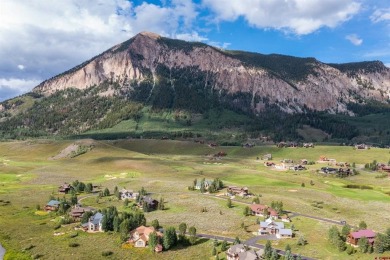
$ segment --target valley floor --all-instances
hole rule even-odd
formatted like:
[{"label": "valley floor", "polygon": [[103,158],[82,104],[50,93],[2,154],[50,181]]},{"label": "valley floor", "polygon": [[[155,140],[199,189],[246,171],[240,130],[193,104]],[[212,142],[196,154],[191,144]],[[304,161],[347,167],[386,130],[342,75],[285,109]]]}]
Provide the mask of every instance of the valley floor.
[{"label": "valley floor", "polygon": [[[54,230],[59,218],[52,214],[45,215],[37,214],[37,204],[42,208],[48,201],[50,195],[58,196],[57,189],[62,183],[77,180],[109,188],[112,192],[114,187],[130,189],[137,191],[144,187],[157,201],[161,196],[166,203],[166,209],[145,213],[148,223],[157,218],[162,226],[178,226],[182,221],[197,228],[198,233],[235,238],[239,237],[243,242],[253,237],[258,228],[256,216],[243,216],[244,207],[253,200],[236,198],[232,208],[227,208],[225,199],[188,190],[194,180],[220,178],[226,185],[247,186],[252,193],[261,195],[260,202],[269,205],[273,201],[282,201],[286,210],[293,212],[292,223],[296,230],[296,238],[272,241],[273,247],[283,250],[287,244],[291,245],[293,252],[316,259],[373,259],[375,255],[356,253],[351,256],[340,252],[327,241],[328,229],[337,222],[343,220],[355,227],[364,219],[369,228],[382,233],[390,226],[383,225],[390,222],[390,181],[388,177],[381,178],[379,173],[364,170],[363,165],[375,161],[388,163],[390,157],[389,150],[376,148],[362,151],[343,146],[317,146],[313,148],[277,148],[273,145],[249,148],[237,147],[213,147],[188,141],[156,140],[127,140],[105,141],[84,140],[72,141],[42,140],[0,142],[0,242],[7,251],[6,257],[20,259],[35,257],[42,259],[66,259],[71,255],[76,259],[101,258],[104,250],[113,251],[112,259],[211,259],[212,242],[201,238],[195,246],[172,249],[156,256],[147,249],[123,249],[117,233],[88,234],[81,232],[77,237],[71,238],[75,224],[66,225]],[[265,167],[261,157],[270,152],[276,164],[285,159],[316,161],[322,156],[335,159],[339,162],[355,163],[360,174],[343,179],[318,173],[318,169],[327,165],[318,163],[309,166],[307,171],[279,171]],[[113,205],[120,210],[126,210],[122,202],[112,198],[89,196],[82,200],[82,205],[103,208]],[[73,158],[56,156],[70,146],[79,143],[94,147],[88,151]],[[373,189],[347,189],[346,184],[367,185]],[[228,156],[214,160],[210,155],[224,151]],[[295,245],[302,234],[308,242],[305,246]],[[78,247],[69,247],[69,242],[78,242]],[[221,252],[220,259],[225,256]],[[208,212],[202,212],[205,207]],[[244,222],[245,229],[241,227]]]}]

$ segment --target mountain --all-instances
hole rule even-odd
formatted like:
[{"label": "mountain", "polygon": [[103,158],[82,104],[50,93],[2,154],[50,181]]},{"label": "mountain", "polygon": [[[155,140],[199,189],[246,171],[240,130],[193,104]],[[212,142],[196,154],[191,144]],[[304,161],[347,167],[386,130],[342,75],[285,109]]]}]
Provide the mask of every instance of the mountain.
[{"label": "mountain", "polygon": [[339,64],[325,64],[313,58],[301,58],[276,54],[266,55],[248,52],[223,50],[201,43],[188,42],[166,38],[149,32],[144,32],[63,73],[41,83],[25,96],[0,103],[0,130],[6,133],[16,127],[19,131],[19,136],[23,132],[27,135],[68,134],[80,133],[93,129],[101,129],[111,127],[124,120],[139,120],[143,115],[142,109],[147,106],[155,110],[186,111],[201,114],[220,107],[251,117],[255,120],[261,118],[270,110],[294,116],[318,113],[358,115],[360,113],[380,112],[387,111],[390,94],[390,69],[379,61]]}]

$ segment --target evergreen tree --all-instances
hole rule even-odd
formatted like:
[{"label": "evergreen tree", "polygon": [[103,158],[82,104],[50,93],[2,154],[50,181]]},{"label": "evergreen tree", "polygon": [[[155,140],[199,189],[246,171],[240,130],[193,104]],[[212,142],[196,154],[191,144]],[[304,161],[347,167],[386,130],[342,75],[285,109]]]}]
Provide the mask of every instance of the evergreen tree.
[{"label": "evergreen tree", "polygon": [[253,200],[252,202],[255,204],[260,204],[260,200],[259,196],[256,196]]},{"label": "evergreen tree", "polygon": [[285,248],[285,251],[291,251],[291,247],[290,244],[287,244]]},{"label": "evergreen tree", "polygon": [[80,223],[81,222],[83,224],[88,222],[90,217],[93,216],[94,213],[92,211],[88,211],[86,212],[82,215]]},{"label": "evergreen tree", "polygon": [[72,195],[70,199],[70,200],[71,205],[75,205],[79,202],[78,201],[77,195]]},{"label": "evergreen tree", "polygon": [[384,234],[378,233],[376,236],[374,246],[374,252],[380,254],[381,254],[387,250],[388,244],[387,238]]},{"label": "evergreen tree", "polygon": [[167,250],[172,247],[176,245],[177,243],[177,238],[176,231],[174,227],[169,227],[165,230],[164,234],[163,241],[164,248]]},{"label": "evergreen tree", "polygon": [[264,248],[264,258],[266,259],[270,259],[272,254],[272,249],[273,249],[270,241],[268,239],[267,241]]},{"label": "evergreen tree", "polygon": [[131,230],[131,223],[129,219],[124,219],[120,225],[119,224],[119,229],[120,237],[122,241],[126,241],[128,239],[130,228]]},{"label": "evergreen tree", "polygon": [[278,260],[279,258],[279,256],[275,248],[274,250],[273,248],[272,253],[270,259],[271,260]]},{"label": "evergreen tree", "polygon": [[117,216],[115,216],[113,220],[113,231],[118,232],[119,232],[120,218]]},{"label": "evergreen tree", "polygon": [[301,235],[298,240],[297,243],[297,245],[302,246],[306,245],[307,242],[305,238],[303,238],[305,237]]},{"label": "evergreen tree", "polygon": [[349,234],[351,230],[350,226],[349,225],[344,225],[343,228],[342,226],[341,235],[344,241],[346,241],[346,238]]},{"label": "evergreen tree", "polygon": [[124,203],[123,201],[124,207],[128,207],[129,201],[129,199],[127,198],[125,198]]},{"label": "evergreen tree", "polygon": [[91,193],[93,191],[93,187],[92,183],[88,183],[85,188],[85,192],[87,193]]},{"label": "evergreen tree", "polygon": [[244,216],[248,216],[251,215],[251,211],[252,212],[249,206],[247,206],[245,207],[243,212]]},{"label": "evergreen tree", "polygon": [[193,226],[192,225],[189,229],[189,240],[190,244],[194,245],[195,244],[197,240],[196,233],[196,228]]},{"label": "evergreen tree", "polygon": [[367,229],[367,223],[366,225],[365,221],[361,221],[359,224],[359,230],[362,230]]},{"label": "evergreen tree", "polygon": [[359,248],[359,251],[363,253],[366,253],[368,250],[368,245],[369,247],[368,240],[366,237],[361,237],[358,242],[357,244]]},{"label": "evergreen tree", "polygon": [[338,241],[340,238],[340,234],[338,228],[335,226],[333,226],[329,229],[328,234],[328,238],[331,244],[335,246],[337,246],[338,242]]},{"label": "evergreen tree", "polygon": [[227,206],[228,208],[232,208],[232,201],[229,197],[227,200]]},{"label": "evergreen tree", "polygon": [[160,226],[159,221],[156,219],[154,219],[151,223],[151,227],[152,225],[155,229],[156,231]]},{"label": "evergreen tree", "polygon": [[158,206],[159,211],[160,210],[164,210],[165,208],[164,204],[165,204],[164,200],[161,196],[160,198]]},{"label": "evergreen tree", "polygon": [[235,237],[235,239],[233,243],[234,245],[242,243],[241,242],[239,238],[240,237]]},{"label": "evergreen tree", "polygon": [[227,250],[227,241],[225,240],[223,240],[221,244],[221,251],[223,252]]},{"label": "evergreen tree", "polygon": [[180,223],[179,226],[179,238],[181,241],[185,240],[185,236],[187,229],[187,224],[185,223]]},{"label": "evergreen tree", "polygon": [[214,257],[217,253],[217,251],[215,247],[214,246],[212,250],[212,254]]},{"label": "evergreen tree", "polygon": [[103,196],[110,196],[110,192],[108,188],[105,188],[103,192]]},{"label": "evergreen tree", "polygon": [[156,232],[155,231],[151,233],[150,232],[148,244],[149,249],[153,252],[155,251],[155,247],[157,246],[158,242],[158,237]]},{"label": "evergreen tree", "polygon": [[115,186],[114,190],[114,194],[117,199],[120,200],[121,199],[121,195],[119,191],[117,186]]}]

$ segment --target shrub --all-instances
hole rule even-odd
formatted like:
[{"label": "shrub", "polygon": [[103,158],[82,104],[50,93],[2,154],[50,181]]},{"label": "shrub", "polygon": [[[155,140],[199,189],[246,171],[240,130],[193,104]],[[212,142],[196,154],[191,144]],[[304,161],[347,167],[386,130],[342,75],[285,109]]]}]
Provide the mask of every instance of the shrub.
[{"label": "shrub", "polygon": [[112,251],[106,250],[102,252],[102,256],[106,256],[104,257],[112,255],[114,253]]},{"label": "shrub", "polygon": [[78,236],[78,235],[77,231],[76,233],[71,234],[70,233],[69,238],[74,238]]},{"label": "shrub", "polygon": [[58,224],[54,226],[54,230],[56,230],[60,228],[61,226],[61,224]]},{"label": "shrub", "polygon": [[70,244],[69,242],[69,247],[77,247],[80,245],[78,243],[72,242]]}]

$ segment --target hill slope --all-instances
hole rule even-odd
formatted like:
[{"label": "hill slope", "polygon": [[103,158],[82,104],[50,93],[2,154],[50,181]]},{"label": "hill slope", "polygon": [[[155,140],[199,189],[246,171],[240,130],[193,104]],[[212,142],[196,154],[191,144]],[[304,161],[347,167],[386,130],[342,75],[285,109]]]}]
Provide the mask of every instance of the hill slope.
[{"label": "hill slope", "polygon": [[[147,106],[156,111],[166,110],[205,114],[210,110],[221,109],[232,110],[261,121],[269,120],[267,114],[277,111],[277,119],[285,118],[284,113],[295,115],[305,113],[304,122],[300,122],[318,127],[322,124],[315,121],[310,114],[323,111],[330,114],[341,113],[352,115],[367,108],[366,104],[373,104],[381,109],[388,110],[387,102],[390,95],[390,70],[379,61],[344,64],[324,64],[313,58],[300,58],[275,54],[267,55],[238,51],[225,51],[200,43],[193,43],[165,38],[152,33],[144,32],[63,73],[41,83],[30,94],[0,103],[0,129],[5,133],[17,131],[21,135],[73,134],[95,129],[109,128],[124,120],[139,120],[144,114],[142,109]],[[366,113],[371,113],[371,105]],[[335,130],[327,129],[331,133]]]}]

